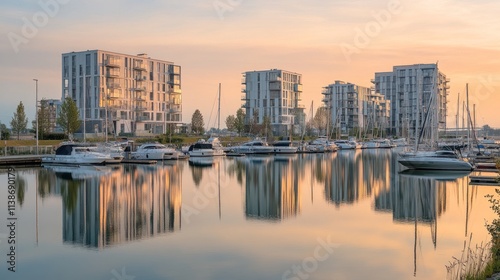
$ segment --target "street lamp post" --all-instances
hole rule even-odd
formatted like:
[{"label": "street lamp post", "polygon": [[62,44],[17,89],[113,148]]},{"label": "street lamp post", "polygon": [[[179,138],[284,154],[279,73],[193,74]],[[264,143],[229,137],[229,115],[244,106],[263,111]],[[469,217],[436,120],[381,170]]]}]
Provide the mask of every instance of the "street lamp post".
[{"label": "street lamp post", "polygon": [[38,110],[38,79],[33,79],[35,82],[36,86],[35,90],[36,94],[35,112],[36,124],[36,153],[38,156],[39,152],[39,129]]},{"label": "street lamp post", "polygon": [[84,75],[83,78],[83,142],[86,142],[86,75]]}]

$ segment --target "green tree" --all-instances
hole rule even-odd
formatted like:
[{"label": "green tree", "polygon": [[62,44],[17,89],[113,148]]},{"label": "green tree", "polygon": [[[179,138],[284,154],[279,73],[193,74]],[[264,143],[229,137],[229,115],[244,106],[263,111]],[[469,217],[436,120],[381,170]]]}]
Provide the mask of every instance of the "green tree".
[{"label": "green tree", "polygon": [[0,133],[1,135],[0,140],[8,140],[10,137],[10,133],[5,124],[4,124],[0,122]]},{"label": "green tree", "polygon": [[18,141],[20,137],[20,133],[27,128],[28,118],[27,118],[24,110],[24,106],[22,102],[22,100],[17,107],[16,111],[10,123],[12,131],[17,134],[17,137]]},{"label": "green tree", "polygon": [[271,125],[271,120],[269,116],[265,115],[264,114],[263,121],[261,131],[261,132],[263,135],[267,140],[268,141],[272,141],[273,139],[273,135]]},{"label": "green tree", "polygon": [[236,119],[234,115],[229,115],[228,117],[227,115],[226,121],[225,121],[227,129],[230,131],[235,131],[236,129],[235,130],[235,125]]},{"label": "green tree", "polygon": [[326,129],[328,121],[328,117],[327,108],[325,107],[318,107],[316,113],[314,117],[314,125],[320,132],[321,133],[326,133]]},{"label": "green tree", "polygon": [[[40,102],[40,107],[38,110],[38,119],[39,139],[44,139],[46,134],[50,133],[50,116],[49,105],[47,101],[48,100],[42,99]],[[36,124],[36,120],[33,120],[32,123],[33,129],[36,133],[37,126]]]},{"label": "green tree", "polygon": [[201,113],[198,109],[196,109],[192,116],[191,126],[193,132],[199,134],[203,134],[204,130],[204,122],[203,117]]},{"label": "green tree", "polygon": [[234,125],[235,130],[238,132],[239,136],[241,136],[241,132],[244,130],[245,126],[245,119],[246,115],[243,109],[241,108],[237,110]]},{"label": "green tree", "polygon": [[57,119],[57,123],[65,132],[68,136],[73,134],[81,125],[79,118],[79,112],[75,102],[71,97],[67,97],[61,106],[61,109]]}]

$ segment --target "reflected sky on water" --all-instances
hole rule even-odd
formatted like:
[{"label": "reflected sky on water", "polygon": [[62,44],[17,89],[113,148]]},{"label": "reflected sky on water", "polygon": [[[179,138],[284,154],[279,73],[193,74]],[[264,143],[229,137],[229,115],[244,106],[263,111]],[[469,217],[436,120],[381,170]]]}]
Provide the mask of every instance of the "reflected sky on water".
[{"label": "reflected sky on water", "polygon": [[[446,265],[454,257],[460,257],[463,241],[473,234],[473,242],[481,243],[490,240],[483,223],[486,219],[491,221],[494,216],[484,195],[495,191],[492,187],[468,186],[468,173],[418,172],[403,172],[391,150],[358,150],[324,154],[217,158],[211,161],[182,161],[161,163],[157,165],[131,165],[16,169],[17,181],[16,273],[8,272],[5,260],[0,268],[0,279],[118,279],[130,276],[136,279],[302,279],[395,279],[441,279],[446,277]],[[7,187],[0,189],[0,223],[7,224]],[[0,230],[0,254],[7,260],[7,229],[4,225]],[[7,170],[1,170],[0,180],[7,184]]]}]

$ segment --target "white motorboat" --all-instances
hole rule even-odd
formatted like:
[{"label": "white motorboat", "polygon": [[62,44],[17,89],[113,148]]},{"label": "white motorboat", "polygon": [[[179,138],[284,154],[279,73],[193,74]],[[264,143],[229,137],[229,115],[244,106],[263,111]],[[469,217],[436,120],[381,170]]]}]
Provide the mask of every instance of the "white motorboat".
[{"label": "white motorboat", "polygon": [[72,143],[64,143],[56,149],[55,155],[42,158],[42,164],[61,164],[76,165],[99,164],[103,164],[107,161],[111,161],[112,159],[110,156],[96,151],[90,146],[84,144]]},{"label": "white motorboat", "polygon": [[447,150],[441,150],[439,151],[435,151],[425,152],[421,151],[417,152],[401,153],[399,156],[398,162],[404,166],[410,169],[423,170],[458,170],[469,171],[474,169],[471,164],[458,156],[455,152]]},{"label": "white motorboat", "polygon": [[274,147],[270,146],[264,141],[259,139],[255,139],[255,140],[244,143],[238,146],[235,146],[231,148],[231,152],[239,153],[244,154],[270,154],[274,153]]},{"label": "white motorboat", "polygon": [[396,147],[389,139],[376,139],[372,141],[374,141],[379,144],[379,148],[384,149],[388,149]]},{"label": "white motorboat", "polygon": [[404,147],[408,146],[408,142],[407,142],[406,138],[397,138],[399,139],[394,139],[391,141],[394,146],[397,147]]},{"label": "white motorboat", "polygon": [[214,150],[214,156],[225,156],[224,148],[221,143],[218,137],[211,137],[206,141],[212,145],[212,149]]},{"label": "white motorboat", "polygon": [[125,154],[124,149],[119,143],[108,143],[110,142],[99,145],[90,147],[93,151],[101,153],[108,155],[111,159],[106,161],[105,163],[107,164],[120,163],[123,159]]},{"label": "white motorboat", "polygon": [[341,150],[345,150],[356,149],[356,146],[352,143],[351,142],[353,141],[343,140],[337,140],[333,142],[338,146],[338,148]]},{"label": "white motorboat", "polygon": [[190,157],[205,157],[220,156],[224,156],[225,154],[224,149],[223,151],[222,146],[220,143],[219,139],[215,137],[210,137],[207,142],[203,139],[200,140],[196,143],[190,146],[187,151]]},{"label": "white motorboat", "polygon": [[352,147],[353,146],[354,149],[361,149],[362,147],[362,145],[356,141],[354,140],[350,140],[349,143]]},{"label": "white motorboat", "polygon": [[138,147],[137,151],[131,153],[131,159],[142,160],[172,160],[179,159],[183,158],[183,153],[179,152],[172,148],[166,147],[165,145],[158,143],[148,143],[142,145]]},{"label": "white motorboat", "polygon": [[381,146],[380,145],[376,140],[370,140],[368,141],[367,141],[363,143],[361,148],[364,149],[377,149]]},{"label": "white motorboat", "polygon": [[278,141],[274,142],[272,146],[274,147],[274,153],[279,154],[293,154],[297,153],[297,151],[298,147],[296,147],[292,146],[292,142],[288,140],[280,140],[282,141]]},{"label": "white motorboat", "polygon": [[338,150],[340,148],[334,142],[327,140],[329,139],[325,136],[321,136],[310,142],[306,148],[309,152],[333,152]]}]

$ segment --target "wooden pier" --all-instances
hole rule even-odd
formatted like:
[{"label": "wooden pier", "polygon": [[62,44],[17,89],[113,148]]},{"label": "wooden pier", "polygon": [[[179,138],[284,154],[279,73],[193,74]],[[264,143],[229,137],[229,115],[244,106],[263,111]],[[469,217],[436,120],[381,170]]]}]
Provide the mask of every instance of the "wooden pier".
[{"label": "wooden pier", "polygon": [[0,157],[0,166],[21,166],[19,165],[26,166],[41,166],[42,161],[42,157],[46,156],[48,155],[20,155],[16,156],[4,156]]}]

